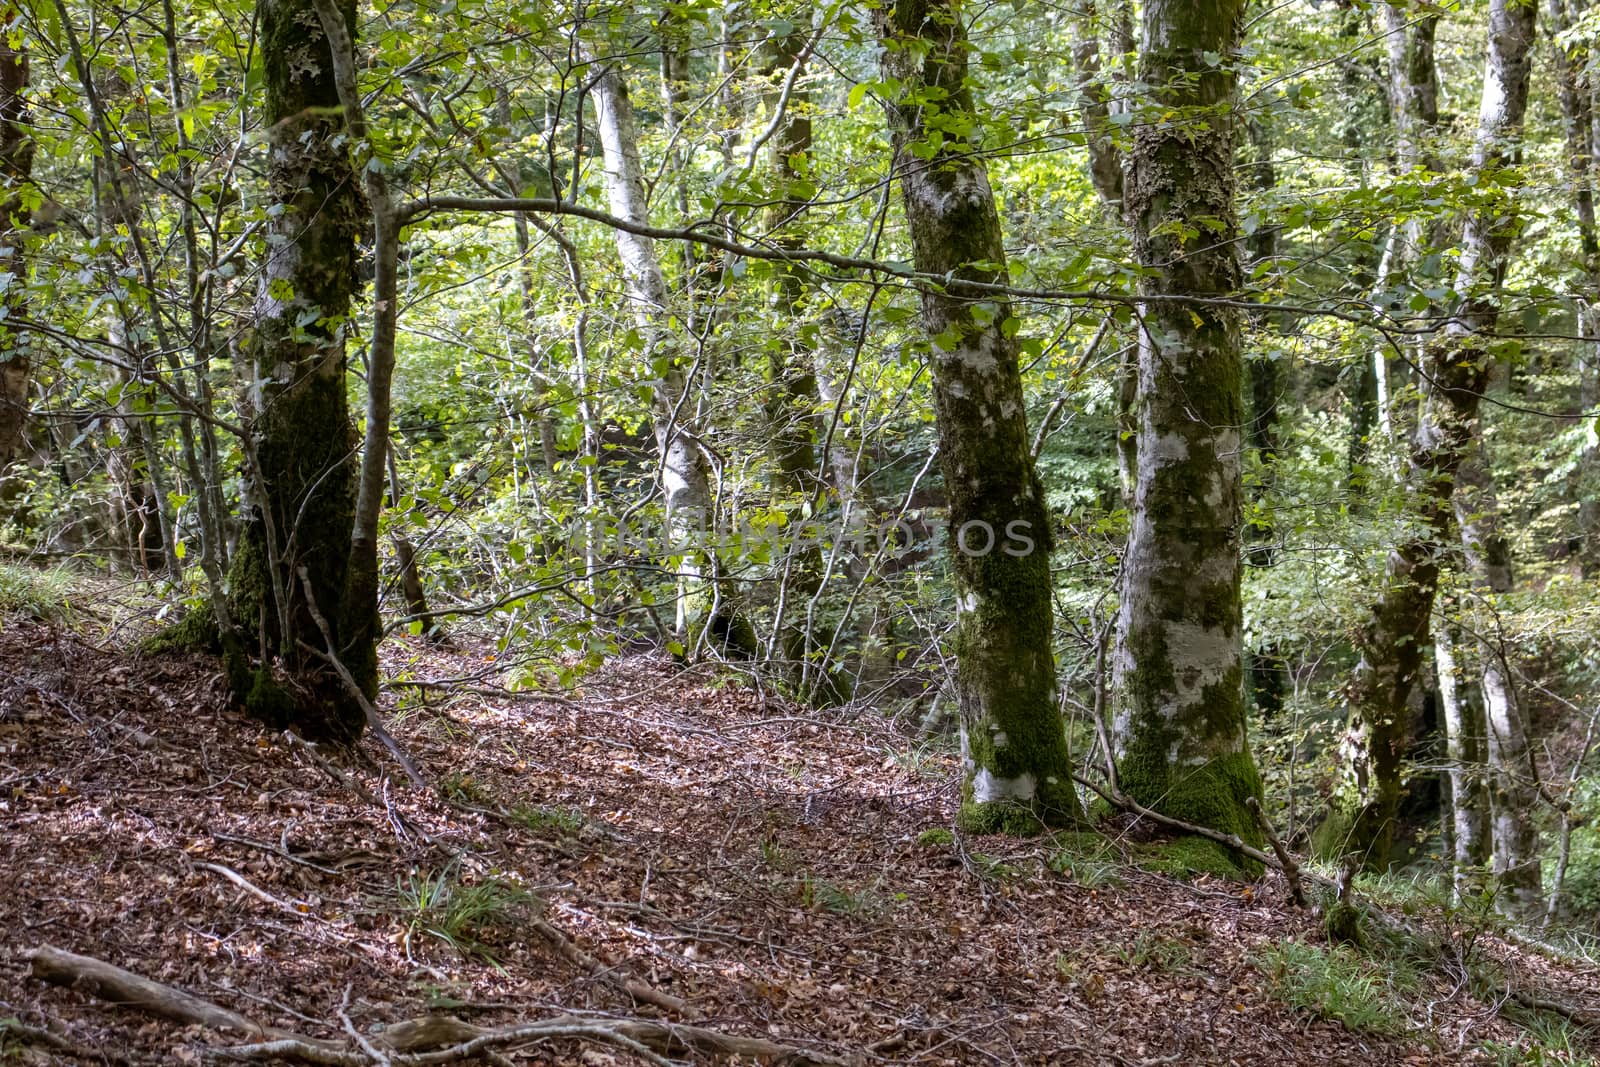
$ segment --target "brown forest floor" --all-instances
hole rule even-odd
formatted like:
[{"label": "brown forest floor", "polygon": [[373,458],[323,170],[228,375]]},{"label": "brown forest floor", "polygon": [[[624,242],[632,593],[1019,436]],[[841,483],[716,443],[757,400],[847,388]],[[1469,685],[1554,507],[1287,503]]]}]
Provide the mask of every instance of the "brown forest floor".
[{"label": "brown forest floor", "polygon": [[[1489,1040],[1529,1040],[1498,1011],[1436,974],[1419,993],[1432,1034],[1382,1038],[1298,1014],[1270,994],[1257,954],[1286,937],[1320,942],[1319,922],[1285,907],[1281,883],[1184,882],[1126,867],[1113,885],[1051,871],[1047,841],[918,842],[919,833],[951,824],[955,766],[946,757],[908,757],[913,744],[870,716],[840,724],[771,705],[745,687],[645,657],[616,662],[570,703],[438,691],[394,716],[394,731],[435,781],[453,787],[455,802],[407,787],[378,743],[368,738],[339,778],[304,749],[221,707],[219,678],[204,659],[142,658],[37,624],[11,621],[0,630],[0,1017],[55,1030],[91,1058],[0,1040],[0,1063],[196,1063],[237,1038],[150,1019],[32,979],[23,951],[43,943],[94,956],[287,1028],[337,1040],[341,1002],[355,1027],[370,1033],[441,1003],[485,1026],[569,1011],[659,1016],[562,956],[512,914],[480,935],[492,960],[463,955],[409,922],[397,889],[440,872],[463,883],[516,880],[537,893],[547,922],[624,974],[692,1003],[706,1026],[878,1064],[1431,1063],[1496,1062],[1470,1050]],[[1485,942],[1510,970],[1571,1003],[1600,1006],[1600,977]],[[405,638],[387,645],[386,670],[435,679],[483,672],[486,656],[429,650]],[[516,1064],[633,1064],[632,1053],[569,1041],[507,1050]],[[526,827],[467,809],[470,805],[534,812]],[[217,868],[229,869],[264,894],[252,894]]]}]

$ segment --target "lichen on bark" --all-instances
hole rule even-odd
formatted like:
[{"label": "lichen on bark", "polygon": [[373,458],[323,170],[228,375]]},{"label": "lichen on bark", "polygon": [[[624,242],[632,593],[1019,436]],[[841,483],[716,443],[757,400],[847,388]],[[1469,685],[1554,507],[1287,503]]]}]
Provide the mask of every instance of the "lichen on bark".
[{"label": "lichen on bark", "polygon": [[[1027,832],[1046,824],[1064,825],[1081,819],[1058,702],[1051,639],[1050,523],[1028,439],[1016,336],[1019,321],[1008,301],[952,287],[922,291],[922,322],[932,345],[932,374],[941,468],[950,504],[948,541],[958,604],[955,645],[965,779],[959,821],[974,832]],[[877,15],[885,73],[901,86],[902,97],[889,110],[905,214],[918,271],[961,281],[1006,281],[1005,251],[997,207],[979,148],[983,128],[967,77],[967,43],[960,7],[953,1],[903,0]],[[962,530],[977,530],[968,549],[962,548]],[[966,130],[966,137],[934,136],[935,131]]]},{"label": "lichen on bark", "polygon": [[1113,729],[1119,784],[1131,798],[1170,816],[1259,842],[1259,831],[1245,801],[1261,795],[1261,783],[1249,750],[1243,689],[1241,578],[1243,375],[1240,324],[1236,310],[1203,301],[1236,293],[1242,282],[1234,205],[1235,75],[1243,3],[1231,0],[1196,5],[1157,0],[1145,6],[1140,79],[1150,87],[1161,118],[1138,125],[1130,152],[1125,194],[1136,254],[1143,268],[1137,399],[1136,481],[1114,660],[1120,699]]}]

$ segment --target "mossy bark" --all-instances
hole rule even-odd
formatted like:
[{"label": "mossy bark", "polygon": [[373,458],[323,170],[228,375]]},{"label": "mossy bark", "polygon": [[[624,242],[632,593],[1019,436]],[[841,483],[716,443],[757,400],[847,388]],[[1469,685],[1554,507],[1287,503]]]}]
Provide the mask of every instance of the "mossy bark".
[{"label": "mossy bark", "polygon": [[[13,47],[9,34],[0,34],[0,188],[0,272],[10,276],[3,303],[7,323],[26,316],[27,266],[25,243],[31,215],[23,190],[30,181],[34,151],[25,96],[29,80],[29,57],[24,47]],[[0,476],[4,475],[21,452],[25,432],[32,361],[30,333],[0,327]],[[6,27],[13,25],[19,13],[12,3],[0,3],[0,14]]]},{"label": "mossy bark", "polygon": [[[375,689],[375,649],[370,634],[349,642],[351,603],[368,599],[347,589],[354,510],[356,438],[347,402],[345,332],[359,281],[356,252],[365,213],[349,157],[329,46],[311,0],[261,0],[261,18],[270,186],[281,212],[271,217],[252,341],[251,509],[229,576],[231,612],[248,643],[258,633],[266,639],[248,692],[236,694],[250,710],[274,724],[291,725],[310,735],[345,740],[359,736],[365,724],[364,712],[325,659],[326,644],[315,616],[319,613],[333,632],[335,652],[365,688]],[[356,25],[352,3],[342,7],[348,26]],[[274,656],[286,677],[281,684],[270,666]],[[230,677],[244,673],[230,663]]]},{"label": "mossy bark", "polygon": [[[949,546],[958,603],[955,645],[965,779],[959,821],[974,832],[1019,832],[1081,818],[1058,703],[1052,645],[1051,528],[1028,439],[1016,336],[1020,321],[1006,299],[927,288],[922,293],[922,320],[929,337],[941,466],[950,506]],[[967,43],[960,7],[953,1],[903,0],[878,16],[885,74],[898,80],[903,96],[890,110],[898,174],[916,267],[924,273],[978,282],[1006,281],[1005,253],[998,211],[979,148],[983,129],[967,80]]]},{"label": "mossy bark", "polygon": [[[1419,513],[1419,532],[1395,544],[1389,555],[1384,583],[1354,641],[1359,660],[1346,689],[1350,723],[1342,743],[1343,779],[1330,820],[1349,825],[1340,850],[1378,868],[1387,864],[1404,783],[1400,774],[1411,743],[1406,705],[1424,659],[1441,558],[1452,535],[1452,499],[1457,478],[1476,437],[1475,419],[1494,362],[1483,341],[1495,332],[1499,318],[1498,290],[1517,225],[1514,212],[1489,204],[1466,215],[1455,288],[1459,300],[1440,338],[1422,351],[1423,399],[1411,440],[1405,486]],[[1472,168],[1480,174],[1495,174],[1511,163],[1526,111],[1535,11],[1515,0],[1491,0],[1485,80]]]},{"label": "mossy bark", "polygon": [[1113,732],[1119,782],[1127,794],[1161,813],[1260,842],[1259,831],[1245,801],[1262,793],[1248,741],[1244,700],[1241,607],[1243,367],[1239,315],[1231,308],[1185,303],[1170,298],[1230,296],[1242,282],[1234,201],[1235,74],[1244,3],[1234,0],[1197,5],[1155,0],[1145,6],[1141,75],[1167,117],[1140,125],[1135,133],[1125,195],[1138,261],[1148,270],[1141,291],[1152,299],[1142,307],[1137,407],[1137,476],[1115,655],[1120,701]]}]

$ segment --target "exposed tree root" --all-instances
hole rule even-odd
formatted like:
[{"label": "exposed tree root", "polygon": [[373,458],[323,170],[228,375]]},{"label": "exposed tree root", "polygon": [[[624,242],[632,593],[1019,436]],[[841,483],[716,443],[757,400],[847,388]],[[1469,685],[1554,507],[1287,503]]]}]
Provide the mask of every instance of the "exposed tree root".
[{"label": "exposed tree root", "polygon": [[[99,999],[181,1023],[247,1036],[252,1043],[214,1050],[217,1056],[247,1060],[285,1058],[332,1067],[428,1067],[477,1059],[504,1062],[496,1050],[509,1046],[556,1040],[587,1041],[624,1049],[659,1065],[671,1065],[668,1056],[694,1054],[714,1058],[736,1056],[759,1060],[777,1067],[856,1067],[864,1057],[842,1058],[758,1038],[735,1035],[698,1026],[637,1018],[588,1017],[569,1014],[488,1029],[448,1016],[431,1016],[393,1024],[377,1039],[385,1048],[357,1036],[359,1049],[274,1028],[175,987],[159,983],[100,960],[41,945],[25,954],[37,979],[82,991]],[[355,1030],[340,1012],[347,1032]],[[683,1003],[658,992],[657,998]],[[572,946],[579,958],[590,958]]]},{"label": "exposed tree root", "polygon": [[46,1028],[30,1026],[12,1018],[0,1019],[0,1052],[4,1052],[8,1040],[46,1048],[73,1056],[81,1060],[126,1063],[126,1058],[113,1050],[87,1047]]}]

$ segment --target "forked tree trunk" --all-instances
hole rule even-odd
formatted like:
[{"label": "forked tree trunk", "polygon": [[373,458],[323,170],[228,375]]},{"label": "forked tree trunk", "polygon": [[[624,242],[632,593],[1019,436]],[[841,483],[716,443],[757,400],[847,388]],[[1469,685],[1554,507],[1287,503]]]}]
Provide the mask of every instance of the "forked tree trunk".
[{"label": "forked tree trunk", "polygon": [[[1022,830],[1075,820],[1080,815],[1058,703],[1053,655],[1049,518],[1032,459],[1015,336],[1020,323],[1004,297],[975,298],[927,287],[922,294],[922,321],[929,339],[941,465],[950,504],[950,552],[957,600],[956,657],[965,779],[959,821],[973,831]],[[983,130],[968,83],[967,38],[957,0],[902,0],[878,15],[884,73],[898,81],[903,96],[889,108],[897,169],[916,268],[927,274],[977,282],[1006,281],[1005,252],[998,213],[978,144]],[[934,130],[967,130],[966,135],[935,142]]]},{"label": "forked tree trunk", "polygon": [[[1400,541],[1390,552],[1383,586],[1354,642],[1360,659],[1345,690],[1351,714],[1343,745],[1344,780],[1330,816],[1317,833],[1317,851],[1359,857],[1369,868],[1387,867],[1403,785],[1402,764],[1408,753],[1407,700],[1418,679],[1428,641],[1441,555],[1452,533],[1452,498],[1460,468],[1473,444],[1479,401],[1489,380],[1493,357],[1483,349],[1483,338],[1493,333],[1499,319],[1498,290],[1514,231],[1510,215],[1496,206],[1472,211],[1466,219],[1455,286],[1458,302],[1442,336],[1422,351],[1423,402],[1411,440],[1405,487],[1420,511],[1421,532]],[[1526,108],[1535,10],[1515,0],[1491,0],[1485,80],[1472,169],[1490,175],[1510,164]]]},{"label": "forked tree trunk", "polygon": [[1512,681],[1507,651],[1493,608],[1494,599],[1513,590],[1515,582],[1510,546],[1504,534],[1479,416],[1474,422],[1477,433],[1464,461],[1453,503],[1468,571],[1480,597],[1487,601],[1490,610],[1475,612],[1481,688],[1487,740],[1485,751],[1493,868],[1497,883],[1496,905],[1509,914],[1529,919],[1538,913],[1541,903],[1541,876],[1538,835],[1534,818],[1538,803],[1532,751],[1516,688]]},{"label": "forked tree trunk", "polygon": [[[35,144],[30,131],[26,96],[29,82],[29,57],[22,45],[12,46],[10,29],[0,33],[0,279],[4,279],[3,304],[7,325],[26,316],[27,271],[25,242],[32,214],[24,190],[30,181]],[[29,388],[32,365],[30,334],[0,325],[0,477],[4,476],[21,453],[29,405]],[[0,25],[9,28],[15,24],[20,13],[13,2],[0,3]]]},{"label": "forked tree trunk", "polygon": [[1242,286],[1235,205],[1236,75],[1244,0],[1202,8],[1172,0],[1147,0],[1143,12],[1140,81],[1150,87],[1152,112],[1166,117],[1138,125],[1130,155],[1126,199],[1137,259],[1144,269],[1139,347],[1137,474],[1131,533],[1126,553],[1115,662],[1121,698],[1113,735],[1120,783],[1129,796],[1172,816],[1257,841],[1260,833],[1246,802],[1261,795],[1261,782],[1250,751],[1246,729],[1241,614],[1241,469],[1244,417],[1240,321],[1235,309],[1182,302],[1183,297],[1231,297]]},{"label": "forked tree trunk", "polygon": [[[722,596],[712,541],[713,506],[709,462],[699,442],[695,406],[680,356],[681,340],[671,335],[667,284],[652,239],[618,230],[614,231],[628,297],[644,346],[642,357],[654,371],[653,400],[661,485],[673,555],[682,557],[678,565],[677,636],[687,652],[692,652],[703,637],[731,654],[748,655],[754,651],[753,632],[727,596]],[[611,212],[621,218],[647,224],[648,206],[633,108],[625,85],[616,70],[607,70],[591,87],[604,159],[604,176]]]},{"label": "forked tree trunk", "polygon": [[[231,651],[230,679],[249,710],[269,721],[292,725],[311,735],[347,740],[359,736],[365,725],[364,711],[330,665],[317,614],[332,628],[336,655],[359,666],[371,661],[370,632],[356,649],[346,640],[347,592],[355,511],[357,442],[346,396],[345,326],[359,283],[356,249],[366,221],[357,178],[352,169],[329,45],[313,0],[260,0],[269,182],[280,211],[268,219],[266,260],[255,310],[249,482],[252,496],[249,518],[229,575],[233,614],[245,636],[264,635],[261,666],[250,674]],[[274,653],[295,684],[281,687],[270,672]],[[353,4],[340,8],[353,33]]]}]

